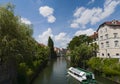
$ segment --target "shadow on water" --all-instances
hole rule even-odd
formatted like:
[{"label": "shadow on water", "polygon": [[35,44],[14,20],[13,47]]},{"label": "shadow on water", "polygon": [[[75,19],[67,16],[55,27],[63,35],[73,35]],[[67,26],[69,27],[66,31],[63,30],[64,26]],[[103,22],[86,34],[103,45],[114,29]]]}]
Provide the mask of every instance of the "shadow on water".
[{"label": "shadow on water", "polygon": [[52,60],[49,62],[47,67],[39,74],[38,78],[36,78],[35,82],[32,84],[67,84],[66,73],[67,75],[67,69],[66,65],[67,65],[64,57],[59,57],[55,60]]},{"label": "shadow on water", "polygon": [[97,80],[97,84],[119,84],[108,79],[104,78],[100,76],[95,76],[96,80]]},{"label": "shadow on water", "polygon": [[[47,66],[38,76],[35,80],[33,84],[80,84],[78,81],[70,76],[68,76],[67,71],[68,66],[69,68],[69,63],[67,63],[67,60],[66,62],[65,57],[58,57],[57,59],[49,61],[48,65]],[[116,84],[116,83],[111,81],[98,76],[96,76],[96,78],[98,82],[98,84]]]}]

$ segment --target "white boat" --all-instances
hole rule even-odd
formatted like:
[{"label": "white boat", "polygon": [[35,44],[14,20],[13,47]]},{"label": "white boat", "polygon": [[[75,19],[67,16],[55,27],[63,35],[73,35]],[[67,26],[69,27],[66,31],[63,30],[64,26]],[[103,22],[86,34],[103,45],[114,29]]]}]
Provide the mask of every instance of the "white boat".
[{"label": "white boat", "polygon": [[93,73],[91,72],[89,72],[80,68],[78,68],[70,67],[68,70],[68,74],[79,81],[83,84],[96,84],[95,78]]}]

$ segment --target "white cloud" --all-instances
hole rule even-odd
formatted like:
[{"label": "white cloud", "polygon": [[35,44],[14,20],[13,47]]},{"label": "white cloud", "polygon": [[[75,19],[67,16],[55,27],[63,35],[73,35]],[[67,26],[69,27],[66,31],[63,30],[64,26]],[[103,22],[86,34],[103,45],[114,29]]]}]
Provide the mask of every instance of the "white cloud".
[{"label": "white cloud", "polygon": [[58,45],[60,46],[58,47],[65,48],[71,39],[68,35],[67,37],[67,34],[63,32],[59,33],[59,34],[55,36],[55,41],[57,44]]},{"label": "white cloud", "polygon": [[20,19],[21,23],[24,23],[30,25],[32,24],[31,21],[26,18],[22,18]]},{"label": "white cloud", "polygon": [[[79,27],[84,27],[88,24],[92,24],[91,25],[95,24],[100,21],[109,16],[115,11],[115,8],[118,7],[116,6],[120,4],[120,0],[105,0],[105,2],[103,8],[96,7],[98,8],[95,7],[91,9],[83,7],[81,7],[75,10],[74,16],[75,18],[72,22],[70,26],[73,28],[75,28],[76,27],[77,29],[79,25]],[[74,23],[74,27],[73,25]],[[76,25],[78,26],[75,26]]]},{"label": "white cloud", "polygon": [[48,28],[48,29],[38,36],[38,40],[39,42],[44,44],[47,45],[48,39],[48,38],[50,35],[52,39],[53,37],[53,36],[51,28]]},{"label": "white cloud", "polygon": [[67,44],[67,42],[68,44],[70,40],[71,40],[69,36],[67,36],[67,34],[63,32],[62,32],[57,35],[53,35],[51,28],[48,28],[48,29],[38,36],[38,37],[37,41],[46,45],[47,45],[48,41],[48,37],[51,36],[52,40],[53,38],[54,44],[55,47],[66,48]]},{"label": "white cloud", "polygon": [[54,9],[47,6],[42,6],[44,7],[40,7],[39,10],[40,14],[44,16],[45,17],[46,17],[53,14]]},{"label": "white cloud", "polygon": [[78,28],[79,26],[80,25],[76,23],[72,23],[70,26],[73,28]]},{"label": "white cloud", "polygon": [[42,16],[47,18],[48,22],[51,23],[55,22],[56,18],[53,16],[54,10],[54,9],[48,6],[43,6],[39,8],[39,12]]},{"label": "white cloud", "polygon": [[95,0],[92,0],[87,3],[90,4],[91,4],[95,2]]},{"label": "white cloud", "polygon": [[91,28],[84,30],[80,30],[75,33],[75,36],[78,36],[84,34],[88,35],[88,36],[93,34],[95,31]]},{"label": "white cloud", "polygon": [[51,14],[48,18],[48,22],[52,23],[55,22],[56,18],[52,15]]}]

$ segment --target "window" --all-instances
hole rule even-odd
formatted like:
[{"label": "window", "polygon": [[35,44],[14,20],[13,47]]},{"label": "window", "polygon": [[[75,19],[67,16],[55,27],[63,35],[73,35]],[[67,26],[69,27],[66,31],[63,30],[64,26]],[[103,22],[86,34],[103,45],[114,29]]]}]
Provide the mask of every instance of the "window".
[{"label": "window", "polygon": [[105,44],[101,43],[101,48],[104,48],[104,45]]},{"label": "window", "polygon": [[109,47],[109,42],[107,40],[106,45],[106,47]]},{"label": "window", "polygon": [[100,33],[102,33],[102,30],[100,30]]},{"label": "window", "polygon": [[107,32],[107,28],[105,28],[105,32]]},{"label": "window", "polygon": [[108,34],[107,35],[106,33],[105,38],[108,39]]},{"label": "window", "polygon": [[117,23],[114,19],[112,22],[112,24],[116,24]]},{"label": "window", "polygon": [[117,39],[118,33],[113,33],[115,39],[116,37]]},{"label": "window", "polygon": [[115,47],[116,47],[120,46],[118,45],[119,41],[114,41]]},{"label": "window", "polygon": [[103,40],[103,36],[100,36],[100,39]]},{"label": "window", "polygon": [[109,52],[108,55],[109,56],[110,56]]},{"label": "window", "polygon": [[102,56],[104,56],[104,53],[102,53]]},{"label": "window", "polygon": [[119,56],[119,53],[116,53],[116,56]]}]

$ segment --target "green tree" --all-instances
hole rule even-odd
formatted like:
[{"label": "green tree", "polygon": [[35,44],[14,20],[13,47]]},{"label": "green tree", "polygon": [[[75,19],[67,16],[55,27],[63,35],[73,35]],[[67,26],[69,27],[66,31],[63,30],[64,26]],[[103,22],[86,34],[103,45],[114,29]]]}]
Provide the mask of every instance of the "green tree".
[{"label": "green tree", "polygon": [[88,65],[93,69],[91,70],[96,71],[97,69],[98,73],[102,73],[102,74],[107,77],[111,77],[114,76],[112,77],[118,76],[120,79],[120,74],[119,69],[120,71],[120,62],[119,64],[118,59],[112,58],[111,59],[105,58],[92,57],[90,60],[89,58]]},{"label": "green tree", "polygon": [[83,35],[79,35],[81,36],[76,36],[72,39],[68,45],[68,48],[70,51],[71,62],[72,66],[76,66],[85,67],[83,68],[87,67],[87,63],[86,63],[88,60],[89,59],[92,57],[92,52],[93,48],[88,44],[93,41],[92,40],[89,36]]},{"label": "green tree", "polygon": [[72,39],[68,45],[67,49],[68,48],[70,50],[74,50],[74,48],[82,44],[82,43],[86,43],[88,45],[92,40],[89,36],[83,35],[79,35],[81,36],[76,36]]},{"label": "green tree", "polygon": [[50,36],[49,35],[48,41],[49,53],[50,58],[56,58],[57,57],[55,52],[54,49],[54,43]]},{"label": "green tree", "polygon": [[84,43],[82,44],[81,45],[77,47],[73,50],[72,51],[70,54],[71,58],[71,62],[72,66],[76,66],[83,67],[83,68],[87,67],[87,62],[92,56],[92,48]]},{"label": "green tree", "polygon": [[92,50],[93,52],[93,56],[97,56],[97,54],[99,46],[98,47],[97,43],[91,43]]},{"label": "green tree", "polygon": [[[48,49],[47,47],[43,47],[38,44],[38,42],[36,42],[32,36],[33,30],[31,25],[27,25],[23,23],[21,23],[20,18],[17,16],[15,16],[12,8],[11,5],[8,4],[8,6],[2,7],[0,7],[0,66],[3,68],[0,68],[4,70],[0,70],[0,74],[1,73],[3,73],[3,75],[0,75],[2,77],[4,77],[6,74],[9,80],[10,80],[10,84],[29,84],[32,79],[32,78],[36,72],[40,70],[41,67],[42,69],[44,65],[47,64],[48,56]],[[1,72],[1,71],[5,71],[3,72]]]}]

